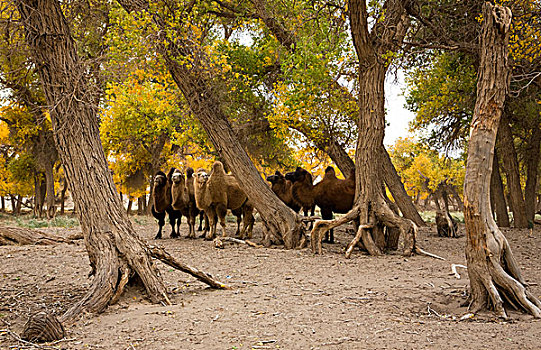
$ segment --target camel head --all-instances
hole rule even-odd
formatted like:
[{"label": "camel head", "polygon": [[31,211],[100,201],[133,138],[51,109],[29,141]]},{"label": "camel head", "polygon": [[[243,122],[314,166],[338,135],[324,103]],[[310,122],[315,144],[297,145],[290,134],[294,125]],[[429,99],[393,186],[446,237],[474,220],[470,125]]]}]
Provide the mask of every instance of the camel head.
[{"label": "camel head", "polygon": [[166,185],[167,181],[167,179],[166,175],[162,171],[158,171],[154,177],[154,187],[156,188],[160,188]]},{"label": "camel head", "polygon": [[184,180],[184,176],[182,172],[178,169],[174,169],[176,170],[174,171],[171,178],[173,183],[178,184],[179,184]]},{"label": "camel head", "polygon": [[298,166],[294,172],[289,172],[285,174],[285,178],[293,183],[298,182],[302,182],[306,181],[307,182],[312,183],[312,177],[310,173],[304,169]]}]

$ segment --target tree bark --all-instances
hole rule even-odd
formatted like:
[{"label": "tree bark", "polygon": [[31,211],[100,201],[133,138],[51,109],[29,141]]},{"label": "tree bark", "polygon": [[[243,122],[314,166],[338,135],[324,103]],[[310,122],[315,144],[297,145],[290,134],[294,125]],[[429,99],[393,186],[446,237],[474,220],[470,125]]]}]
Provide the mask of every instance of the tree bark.
[{"label": "tree bark", "polygon": [[58,1],[44,0],[18,0],[17,4],[25,31],[25,38],[32,51],[50,110],[55,140],[66,174],[84,236],[94,278],[86,296],[63,315],[62,321],[71,321],[81,311],[102,312],[114,298],[121,293],[130,275],[137,274],[145,286],[149,297],[154,302],[167,302],[166,289],[144,243],[140,240],[123,210],[105,158],[99,136],[97,110],[88,93],[90,88],[87,83],[85,67],[79,60],[69,28]]},{"label": "tree bark", "polygon": [[493,161],[493,152],[498,128],[509,83],[508,48],[509,30],[511,19],[511,11],[507,8],[485,2],[483,9],[482,32],[480,38],[480,64],[477,87],[477,98],[471,127],[464,190],[465,219],[467,235],[466,255],[471,289],[471,299],[470,310],[475,313],[491,306],[500,317],[508,318],[503,305],[502,295],[514,306],[522,308],[536,317],[541,317],[540,304],[536,297],[527,291],[519,268],[506,239],[497,226],[491,214],[489,192]]},{"label": "tree bark", "polygon": [[525,155],[526,170],[527,174],[524,194],[525,192],[525,208],[528,221],[532,223],[534,222],[538,182],[538,170],[540,158],[541,129],[537,123],[533,127],[531,136],[528,140]]},{"label": "tree bark", "polygon": [[48,162],[45,166],[45,175],[46,191],[47,219],[53,219],[56,213],[55,200],[54,177],[54,163]]},{"label": "tree bark", "polygon": [[498,136],[498,152],[501,154],[503,167],[506,174],[510,203],[513,214],[513,219],[514,227],[519,228],[528,228],[528,221],[526,213],[526,208],[520,181],[519,166],[517,154],[513,140],[513,136],[508,119],[504,113],[501,119],[497,136]]},{"label": "tree bark", "polygon": [[246,152],[242,147],[221,105],[211,79],[212,72],[203,68],[209,66],[206,54],[195,45],[193,41],[186,37],[187,33],[177,33],[173,41],[168,33],[173,30],[158,14],[151,11],[147,1],[123,0],[118,1],[128,12],[133,10],[146,11],[152,16],[154,22],[160,30],[155,42],[158,51],[162,56],[173,79],[182,92],[192,112],[199,120],[209,137],[220,157],[232,171],[241,186],[248,197],[260,214],[266,229],[266,235],[284,243],[287,249],[296,248],[300,243],[304,228],[299,216],[279,200],[262,178]]},{"label": "tree bark", "polygon": [[352,244],[356,245],[356,240],[361,240],[365,248],[373,255],[381,254],[384,247],[384,227],[400,230],[404,238],[404,256],[423,251],[416,246],[416,226],[412,221],[396,215],[386,203],[381,190],[383,186],[381,147],[383,143],[385,125],[384,92],[384,81],[389,62],[385,56],[396,48],[396,42],[400,43],[407,31],[409,24],[402,0],[389,0],[384,3],[385,15],[373,26],[371,34],[368,29],[368,17],[365,0],[349,0],[349,15],[353,40],[360,64],[359,71],[359,84],[360,88],[358,126],[358,136],[356,150],[356,195],[354,207],[346,216],[337,220],[316,222],[311,236],[317,241],[312,243],[313,250],[318,251],[318,240],[325,230],[345,221],[358,219],[360,224],[356,237]]},{"label": "tree bark", "polygon": [[508,216],[506,200],[505,199],[504,189],[499,169],[499,164],[497,152],[494,152],[493,167],[491,176],[490,197],[491,195],[492,210],[495,212],[497,225],[500,227],[510,227],[509,216]]},{"label": "tree bark", "polygon": [[[403,216],[413,221],[419,226],[425,226],[426,224],[420,216],[411,199],[405,190],[400,177],[396,171],[382,142],[381,147],[381,151],[384,180],[401,211]],[[312,135],[317,135],[317,132],[313,132],[308,125],[292,126],[292,128],[300,132],[308,139],[315,143],[316,147],[327,154],[346,177],[355,169],[355,164],[344,149],[332,135],[325,135],[325,137],[314,139]],[[267,12],[266,7],[266,1],[262,0],[258,0],[254,2],[256,12],[255,16],[263,21],[267,27],[273,34],[281,45],[291,52],[295,52],[296,48],[296,39],[294,34],[287,31],[283,25]],[[334,83],[336,89],[342,91],[347,98],[358,103],[354,96],[336,82],[333,78],[329,77],[329,81]]]}]

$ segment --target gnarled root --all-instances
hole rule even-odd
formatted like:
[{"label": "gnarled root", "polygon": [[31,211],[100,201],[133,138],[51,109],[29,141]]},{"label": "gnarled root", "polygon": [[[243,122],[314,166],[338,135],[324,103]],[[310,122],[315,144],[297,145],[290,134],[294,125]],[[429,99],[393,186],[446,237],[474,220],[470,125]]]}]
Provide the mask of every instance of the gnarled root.
[{"label": "gnarled root", "polygon": [[537,318],[541,318],[541,303],[538,298],[527,290],[524,281],[506,238],[492,221],[488,226],[489,230],[486,234],[486,248],[480,250],[468,245],[467,249],[468,267],[468,272],[470,279],[472,303],[469,310],[474,313],[486,308],[491,307],[498,316],[505,319],[509,318],[503,305],[504,301],[516,309],[521,309]]},{"label": "gnarled root", "polygon": [[311,247],[313,254],[322,254],[322,241],[324,237],[326,232],[333,228],[337,227],[356,219],[359,217],[359,208],[360,207],[356,206],[344,216],[338,219],[330,220],[320,220],[316,221],[310,235]]}]

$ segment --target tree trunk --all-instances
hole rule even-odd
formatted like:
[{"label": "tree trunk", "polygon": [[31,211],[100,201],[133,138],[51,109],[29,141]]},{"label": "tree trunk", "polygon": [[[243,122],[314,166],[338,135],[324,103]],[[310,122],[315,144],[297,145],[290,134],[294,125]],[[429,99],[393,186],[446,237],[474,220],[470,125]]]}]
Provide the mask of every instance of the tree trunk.
[{"label": "tree trunk", "polygon": [[16,196],[12,194],[9,194],[10,198],[11,206],[12,215],[15,216],[16,214]]},{"label": "tree trunk", "polygon": [[136,274],[144,284],[150,299],[154,302],[167,302],[166,289],[143,241],[139,239],[122,207],[105,158],[99,136],[97,110],[91,97],[84,66],[79,60],[69,28],[58,1],[46,0],[18,0],[17,4],[25,31],[26,42],[30,46],[49,106],[55,141],[64,167],[83,233],[94,278],[86,296],[63,315],[62,321],[71,321],[81,311],[99,312],[104,310],[122,291],[131,276]]},{"label": "tree trunk", "polygon": [[360,240],[371,256],[381,254],[384,246],[393,246],[392,241],[385,245],[385,240],[396,235],[384,236],[384,228],[399,230],[404,238],[404,255],[408,256],[414,253],[426,253],[416,246],[416,233],[417,227],[411,220],[401,217],[394,213],[385,201],[382,191],[383,184],[381,148],[383,143],[385,125],[384,92],[384,83],[387,67],[390,62],[389,53],[397,49],[397,44],[401,43],[409,27],[409,22],[404,7],[404,1],[389,0],[384,3],[384,16],[376,20],[371,32],[369,32],[368,15],[365,1],[357,0],[349,0],[349,16],[353,40],[359,61],[359,100],[358,135],[356,151],[356,195],[354,207],[347,215],[342,218],[330,221],[322,220],[316,222],[312,231],[312,251],[321,252],[321,238],[327,230],[352,220],[360,220],[360,225],[356,235],[346,251],[346,258],[350,255],[353,248]]},{"label": "tree trunk", "polygon": [[508,191],[509,191],[510,205],[513,212],[513,217],[514,227],[519,228],[528,228],[528,222],[525,203],[520,182],[519,165],[512,134],[508,119],[505,114],[501,119],[497,136],[498,136],[498,153],[501,155],[503,167],[506,174]]},{"label": "tree trunk", "polygon": [[61,194],[60,205],[61,203],[60,214],[63,215],[64,215],[65,211],[65,206],[66,192],[68,187],[67,185],[67,181],[65,177],[64,176],[61,180],[62,185]]},{"label": "tree trunk", "polygon": [[127,215],[130,216],[132,211],[133,200],[131,196],[129,196],[128,199],[128,203],[126,211]]},{"label": "tree trunk", "polygon": [[300,217],[283,203],[271,190],[260,175],[246,152],[241,146],[218,99],[219,94],[214,89],[211,79],[212,72],[206,71],[204,67],[208,67],[208,59],[203,51],[193,44],[196,40],[192,41],[188,38],[186,33],[176,33],[175,40],[171,40],[171,36],[167,35],[172,30],[159,15],[150,11],[147,1],[123,0],[118,1],[128,12],[132,10],[147,10],[160,30],[155,42],[158,51],[163,57],[166,65],[173,79],[182,92],[192,112],[199,120],[219,154],[219,158],[224,160],[226,164],[232,171],[242,188],[259,213],[265,226],[267,237],[272,237],[283,242],[285,247],[289,249],[297,247],[301,241],[302,232],[304,228]]},{"label": "tree trunk", "polygon": [[14,212],[16,216],[19,216],[21,212],[23,198],[22,195],[17,195],[16,199],[16,203],[15,212]]},{"label": "tree trunk", "polygon": [[0,197],[0,212],[6,212],[5,199],[5,198],[2,194]]},{"label": "tree trunk", "polygon": [[138,200],[137,205],[138,209],[137,210],[137,215],[143,215],[145,212],[146,196],[144,195],[139,197],[138,196],[137,202]]},{"label": "tree trunk", "polygon": [[54,164],[49,162],[45,165],[45,172],[46,194],[47,214],[47,218],[50,219],[54,218],[56,212],[55,201],[54,177]]},{"label": "tree trunk", "polygon": [[35,217],[42,218],[43,212],[43,207],[45,199],[46,193],[46,182],[44,178],[45,175],[41,172],[36,172],[34,176],[34,183],[35,187],[34,192],[34,207],[33,211]]},{"label": "tree trunk", "polygon": [[491,198],[492,208],[496,215],[496,222],[499,227],[510,227],[509,216],[508,216],[506,200],[505,199],[504,189],[499,169],[499,164],[497,152],[494,152],[493,167],[491,178],[490,194]]},{"label": "tree trunk", "polygon": [[525,154],[525,160],[527,172],[526,183],[524,192],[525,194],[525,203],[527,219],[532,223],[534,222],[538,182],[538,171],[540,156],[541,133],[541,129],[537,123],[535,124],[532,130],[532,134],[527,143],[527,148]]},{"label": "tree trunk", "polygon": [[508,318],[503,305],[502,295],[514,306],[519,307],[539,318],[541,314],[539,301],[525,289],[520,270],[506,239],[497,226],[491,214],[490,205],[490,178],[492,171],[494,146],[509,82],[508,49],[509,28],[511,21],[511,10],[485,2],[483,9],[482,32],[480,38],[480,63],[477,87],[477,98],[471,126],[464,190],[465,219],[467,235],[466,255],[471,289],[471,299],[470,310],[475,313],[491,306],[500,317]]},{"label": "tree trunk", "polygon": [[396,170],[386,149],[382,144],[380,148],[380,154],[383,173],[383,178],[402,214],[406,218],[412,221],[419,226],[426,226],[426,224],[421,217],[418,211],[415,207],[411,198],[407,193],[401,179]]},{"label": "tree trunk", "polygon": [[[384,180],[392,194],[404,217],[408,218],[414,222],[419,226],[425,226],[426,224],[420,216],[411,199],[407,194],[402,183],[401,179],[393,165],[387,152],[382,143],[381,148],[383,160],[382,160]],[[313,138],[319,133],[311,130],[309,126],[291,126],[296,130],[302,133],[305,137],[313,142],[317,148],[327,154],[346,177],[355,169],[355,164],[343,148],[332,135],[325,135],[325,137],[319,137]],[[256,0],[254,4],[257,15],[265,24],[284,48],[291,52],[295,52],[296,48],[296,39],[295,35],[282,26],[280,22],[270,15],[266,9],[266,1],[260,0]],[[337,83],[331,76],[328,80],[334,83],[335,88],[343,92],[347,98],[358,103],[354,96]]]}]

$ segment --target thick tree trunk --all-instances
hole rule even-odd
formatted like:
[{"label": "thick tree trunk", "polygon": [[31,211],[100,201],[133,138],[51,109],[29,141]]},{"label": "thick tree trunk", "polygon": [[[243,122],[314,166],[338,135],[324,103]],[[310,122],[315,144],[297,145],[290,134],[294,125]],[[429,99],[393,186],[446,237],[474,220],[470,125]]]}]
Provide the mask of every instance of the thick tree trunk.
[{"label": "thick tree trunk", "polygon": [[491,306],[500,317],[507,317],[503,304],[502,295],[514,306],[519,307],[539,318],[541,314],[539,301],[525,289],[520,270],[506,239],[497,226],[491,214],[490,205],[490,179],[493,163],[493,153],[496,136],[509,83],[508,48],[509,28],[511,21],[511,13],[508,8],[492,5],[486,1],[483,10],[482,33],[480,39],[480,64],[477,89],[477,98],[471,127],[464,190],[465,217],[467,236],[467,244],[466,253],[471,290],[471,300],[470,309],[475,313]]},{"label": "thick tree trunk", "polygon": [[534,125],[531,136],[528,140],[525,155],[525,160],[527,172],[526,183],[524,192],[525,194],[525,203],[527,219],[532,223],[534,222],[538,182],[538,170],[540,158],[541,130],[538,125]]},{"label": "thick tree trunk", "polygon": [[510,227],[510,224],[505,197],[503,184],[500,173],[499,169],[499,165],[498,156],[496,151],[494,151],[493,168],[491,176],[490,194],[491,198],[492,209],[496,215],[496,222],[499,227]]},{"label": "thick tree trunk", "polygon": [[[420,216],[411,199],[407,194],[402,183],[401,179],[393,165],[387,152],[382,143],[381,151],[384,180],[392,194],[401,211],[403,216],[411,220],[421,227],[426,225]],[[308,139],[315,143],[316,147],[327,154],[346,177],[355,169],[355,164],[343,148],[332,135],[314,138],[318,133],[311,130],[309,126],[291,126],[296,130],[300,132]],[[266,0],[257,0],[254,3],[257,16],[264,22],[267,27],[281,44],[285,48],[291,52],[295,52],[296,48],[296,38],[294,34],[287,31],[281,23],[268,13]],[[332,77],[328,77],[330,82],[335,83],[335,88],[343,92],[347,99],[357,102],[354,96],[337,83]]]},{"label": "thick tree trunk", "polygon": [[2,196],[0,196],[0,212],[6,212],[5,198],[2,194]]},{"label": "thick tree trunk", "polygon": [[348,221],[358,219],[360,224],[357,234],[347,250],[346,256],[350,255],[354,246],[360,241],[370,254],[375,255],[381,254],[385,246],[384,228],[399,229],[404,237],[404,255],[408,256],[415,252],[423,252],[415,245],[416,226],[412,221],[396,215],[385,201],[381,190],[383,186],[381,147],[383,143],[385,124],[384,95],[384,82],[388,64],[386,56],[403,39],[409,25],[402,0],[389,0],[384,3],[385,14],[372,29],[372,34],[368,30],[368,15],[365,1],[357,0],[349,0],[349,13],[353,40],[359,61],[359,83],[360,91],[359,104],[358,135],[356,151],[356,195],[354,207],[345,217],[337,220],[316,222],[312,234],[312,250],[321,251],[319,244],[321,236],[326,230]]},{"label": "thick tree trunk", "polygon": [[182,92],[192,112],[198,119],[206,131],[220,157],[232,171],[242,188],[259,213],[265,226],[267,237],[271,236],[279,241],[283,241],[285,247],[291,249],[299,245],[304,227],[299,216],[279,200],[262,178],[246,152],[241,146],[225,113],[218,98],[219,94],[213,88],[211,79],[212,71],[206,71],[204,67],[208,67],[208,60],[204,52],[197,47],[186,37],[186,33],[178,33],[174,41],[167,33],[172,30],[157,13],[152,13],[146,1],[124,0],[118,1],[127,11],[138,10],[149,11],[160,31],[155,43],[159,52],[163,57],[166,65],[173,79]]},{"label": "thick tree trunk", "polygon": [[99,137],[98,120],[94,104],[90,97],[84,65],[79,60],[70,31],[58,1],[44,0],[18,0],[17,4],[25,30],[26,40],[32,51],[50,110],[55,140],[66,174],[84,236],[94,278],[86,296],[63,315],[62,321],[70,321],[81,311],[101,312],[122,292],[129,278],[133,273],[137,274],[145,286],[149,297],[154,302],[167,302],[165,287],[144,243],[137,236],[123,210],[105,158]]},{"label": "thick tree trunk", "polygon": [[526,207],[520,181],[520,173],[518,159],[513,139],[512,131],[510,127],[509,122],[504,114],[500,121],[498,133],[498,153],[501,155],[503,167],[506,174],[507,181],[507,185],[509,193],[510,204],[513,214],[514,227],[519,228],[524,228],[528,227],[528,221],[526,213]]}]

